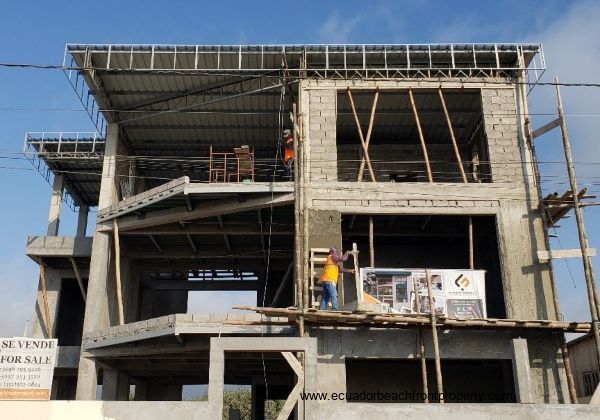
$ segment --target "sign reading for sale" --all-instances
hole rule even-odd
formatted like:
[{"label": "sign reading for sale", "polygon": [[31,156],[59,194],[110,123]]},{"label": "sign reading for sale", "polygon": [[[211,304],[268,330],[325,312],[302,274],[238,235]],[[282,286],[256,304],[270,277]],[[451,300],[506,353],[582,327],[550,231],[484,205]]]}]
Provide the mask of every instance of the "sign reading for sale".
[{"label": "sign reading for sale", "polygon": [[56,339],[36,339],[20,337],[0,338],[0,400],[49,400],[54,370],[58,346]]}]

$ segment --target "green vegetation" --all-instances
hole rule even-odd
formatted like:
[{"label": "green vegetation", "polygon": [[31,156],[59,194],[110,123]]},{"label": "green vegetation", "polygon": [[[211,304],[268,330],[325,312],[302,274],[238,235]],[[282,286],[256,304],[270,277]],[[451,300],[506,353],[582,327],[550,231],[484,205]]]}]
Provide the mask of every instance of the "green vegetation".
[{"label": "green vegetation", "polygon": [[[238,409],[240,412],[240,418],[243,420],[251,420],[251,390],[246,388],[240,388],[236,389],[224,390],[223,419],[229,419],[229,409]],[[277,415],[283,407],[285,401],[281,400],[267,400],[265,403],[265,420],[272,420],[276,419]],[[206,401],[209,399],[206,392],[189,400],[193,401]]]}]

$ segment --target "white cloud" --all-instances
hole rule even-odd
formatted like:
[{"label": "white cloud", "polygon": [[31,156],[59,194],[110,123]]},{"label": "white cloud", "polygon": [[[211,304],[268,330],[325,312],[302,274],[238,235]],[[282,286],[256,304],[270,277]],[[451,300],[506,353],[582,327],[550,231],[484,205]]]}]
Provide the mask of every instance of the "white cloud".
[{"label": "white cloud", "polygon": [[339,11],[334,10],[327,18],[318,30],[320,40],[324,43],[348,43],[352,38],[352,34],[361,20],[361,16],[345,17],[340,15]]}]

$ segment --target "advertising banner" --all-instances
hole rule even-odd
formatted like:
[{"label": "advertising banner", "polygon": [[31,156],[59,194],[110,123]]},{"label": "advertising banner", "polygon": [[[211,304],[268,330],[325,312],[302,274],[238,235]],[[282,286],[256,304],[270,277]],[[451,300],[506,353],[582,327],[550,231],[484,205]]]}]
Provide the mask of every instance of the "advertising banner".
[{"label": "advertising banner", "polygon": [[[360,273],[364,291],[369,298],[373,298],[380,302],[383,310],[389,309],[394,312],[405,313],[417,313],[417,298],[421,313],[430,313],[427,283],[424,269],[361,268]],[[432,294],[436,313],[453,318],[485,318],[487,315],[485,299],[485,270],[467,270],[429,269],[432,287]]]}]

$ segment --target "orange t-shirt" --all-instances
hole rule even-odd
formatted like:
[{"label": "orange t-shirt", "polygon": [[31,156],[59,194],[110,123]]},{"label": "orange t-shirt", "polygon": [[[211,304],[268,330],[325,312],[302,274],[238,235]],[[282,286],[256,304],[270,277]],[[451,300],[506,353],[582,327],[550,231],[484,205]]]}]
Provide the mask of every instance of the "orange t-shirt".
[{"label": "orange t-shirt", "polygon": [[336,283],[338,279],[339,273],[339,268],[337,264],[333,259],[332,255],[328,255],[323,271],[323,273],[320,278],[320,281],[328,281]]}]

